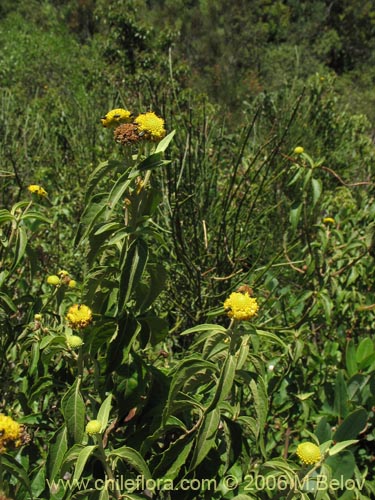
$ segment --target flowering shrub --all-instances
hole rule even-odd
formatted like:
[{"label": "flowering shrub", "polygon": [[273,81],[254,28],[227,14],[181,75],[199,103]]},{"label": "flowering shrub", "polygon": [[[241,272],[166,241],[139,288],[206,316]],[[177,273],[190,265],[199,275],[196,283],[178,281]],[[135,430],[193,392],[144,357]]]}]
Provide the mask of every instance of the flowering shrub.
[{"label": "flowering shrub", "polygon": [[[228,288],[206,321],[187,328],[169,327],[166,288],[168,262],[162,262],[160,247],[168,248],[167,230],[157,223],[162,196],[157,172],[173,167],[165,156],[168,147],[173,145],[174,131],[168,133],[164,119],[151,112],[134,115],[118,107],[102,117],[102,128],[112,136],[118,157],[100,163],[88,176],[84,206],[74,242],[74,254],[82,256],[81,277],[67,267],[49,275],[39,275],[33,262],[32,236],[36,224],[52,227],[46,207],[51,200],[43,195],[0,212],[3,230],[2,262],[7,262],[2,275],[0,296],[4,329],[5,374],[13,388],[1,399],[12,411],[0,416],[1,491],[13,498],[108,498],[136,500],[151,497],[166,499],[184,498],[265,499],[283,494],[287,500],[314,498],[319,477],[326,486],[318,498],[330,498],[338,480],[341,497],[345,498],[345,483],[355,477],[354,490],[368,500],[374,492],[374,479],[366,469],[372,441],[375,346],[369,335],[359,339],[355,329],[373,321],[373,305],[364,293],[366,273],[370,270],[369,238],[359,232],[352,241],[353,225],[347,227],[349,215],[353,217],[353,199],[337,192],[324,198],[324,175],[334,175],[322,161],[315,161],[300,145],[281,159],[288,165],[279,171],[276,182],[285,174],[282,196],[289,211],[282,255],[251,273],[242,272],[240,286]],[[39,283],[35,300],[19,295],[19,281],[27,278],[29,267]],[[239,194],[234,187],[224,207],[234,222],[231,202]],[[240,243],[241,229],[234,227],[233,237]],[[360,229],[367,216],[357,215]],[[373,201],[368,199],[369,213],[374,214]],[[183,303],[192,318],[193,306]],[[183,293],[171,301],[183,302]],[[362,285],[352,286],[361,277]]]}]

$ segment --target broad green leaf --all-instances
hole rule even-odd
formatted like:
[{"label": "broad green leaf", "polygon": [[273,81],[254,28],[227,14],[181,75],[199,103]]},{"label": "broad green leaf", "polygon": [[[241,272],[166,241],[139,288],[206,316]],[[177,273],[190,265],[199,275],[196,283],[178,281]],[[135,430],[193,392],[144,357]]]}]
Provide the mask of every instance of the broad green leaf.
[{"label": "broad green leaf", "polygon": [[362,339],[358,347],[357,346],[356,357],[356,363],[361,364],[374,353],[374,348],[373,341],[371,338],[367,337]]},{"label": "broad green leaf", "polygon": [[216,408],[210,412],[205,414],[203,421],[199,429],[198,435],[195,441],[194,451],[189,467],[190,471],[194,470],[205,458],[211,449],[215,444],[215,440],[218,428],[220,421],[220,410]]},{"label": "broad green leaf", "polygon": [[81,476],[88,459],[94,452],[98,447],[98,445],[92,445],[90,446],[86,446],[79,452],[75,465],[74,474],[72,480],[73,482],[79,480]]},{"label": "broad green leaf", "polygon": [[333,441],[344,441],[351,440],[357,438],[358,434],[365,428],[368,418],[368,414],[366,410],[362,408],[358,408],[347,416],[345,419],[337,429],[333,436]]},{"label": "broad green leaf", "polygon": [[52,344],[66,345],[66,337],[62,335],[57,335],[59,336],[53,335],[48,335],[44,337],[40,340],[39,347],[41,351]]},{"label": "broad green leaf", "polygon": [[340,482],[345,481],[353,477],[353,475],[355,468],[355,460],[353,454],[349,450],[345,450],[339,455],[329,456],[325,459],[325,463],[331,468],[332,472],[332,479],[336,479]]},{"label": "broad green leaf", "polygon": [[346,440],[348,441],[343,441],[336,444],[333,447],[329,449],[329,453],[328,451],[329,456],[333,456],[339,453],[346,448],[358,442],[358,440]]},{"label": "broad green leaf", "polygon": [[111,459],[118,458],[125,460],[128,464],[142,474],[146,480],[152,477],[149,469],[147,464],[139,452],[130,447],[125,446],[112,450],[106,456]]},{"label": "broad green leaf", "polygon": [[55,479],[59,475],[62,463],[63,463],[64,457],[68,449],[67,433],[67,429],[65,425],[54,434],[50,441],[48,460],[47,462],[48,466],[48,472],[50,480]]},{"label": "broad green leaf", "polygon": [[84,432],[85,414],[85,405],[80,390],[80,383],[81,379],[77,378],[74,383],[68,391],[63,397],[61,402],[61,406],[68,432],[69,437],[73,439],[75,443],[80,443],[82,440]]},{"label": "broad green leaf", "polygon": [[106,399],[102,403],[97,415],[97,420],[98,420],[102,423],[101,432],[103,432],[106,428],[108,423],[110,411],[111,411],[112,398],[112,394],[109,394]]},{"label": "broad green leaf", "polygon": [[321,444],[327,441],[331,440],[332,436],[331,426],[328,424],[327,419],[326,417],[322,417],[319,422],[316,429],[315,434],[318,439],[319,443]]}]

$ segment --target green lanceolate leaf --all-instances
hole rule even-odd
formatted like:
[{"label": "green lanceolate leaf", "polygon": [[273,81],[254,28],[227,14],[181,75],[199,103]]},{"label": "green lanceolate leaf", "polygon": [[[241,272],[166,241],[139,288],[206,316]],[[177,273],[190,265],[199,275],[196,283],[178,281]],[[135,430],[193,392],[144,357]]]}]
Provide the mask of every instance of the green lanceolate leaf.
[{"label": "green lanceolate leaf", "polygon": [[222,326],[213,324],[202,324],[195,327],[190,328],[181,333],[180,335],[185,335],[198,332],[206,331],[215,332],[219,332],[224,334],[228,331]]},{"label": "green lanceolate leaf", "polygon": [[126,254],[121,271],[118,300],[118,312],[121,312],[124,306],[129,299],[134,288],[140,280],[146,265],[148,256],[148,248],[146,243],[142,239],[138,239],[133,241]]},{"label": "green lanceolate leaf", "polygon": [[146,480],[152,477],[149,469],[147,464],[139,452],[132,448],[124,446],[108,453],[107,455],[109,459],[122,459],[132,467],[142,474]]},{"label": "green lanceolate leaf", "polygon": [[98,447],[97,445],[92,445],[90,446],[85,446],[79,453],[76,461],[73,478],[73,481],[77,481],[79,480],[81,476],[88,459],[94,452]]},{"label": "green lanceolate leaf", "polygon": [[168,146],[175,134],[176,130],[173,130],[165,137],[159,142],[156,148],[155,153],[164,152],[167,148]]},{"label": "green lanceolate leaf", "polygon": [[102,424],[101,432],[103,432],[107,426],[112,402],[112,394],[109,394],[105,400],[103,402],[98,412],[97,416],[97,420],[99,420]]},{"label": "green lanceolate leaf", "polygon": [[155,467],[153,470],[153,477],[162,477],[169,480],[173,480],[177,477],[181,470],[185,465],[193,444],[193,434],[185,434],[177,439],[177,440],[170,444],[168,448],[159,456]]},{"label": "green lanceolate leaf", "polygon": [[351,339],[347,342],[346,349],[346,354],[345,358],[346,362],[346,368],[348,373],[350,377],[357,373],[358,373],[358,366],[356,360],[356,351],[353,339]]},{"label": "green lanceolate leaf", "polygon": [[107,161],[101,162],[91,174],[88,180],[87,187],[86,191],[85,204],[87,204],[91,195],[93,190],[104,177],[110,172],[116,172],[119,166],[121,166],[121,162],[114,160],[109,160]]},{"label": "green lanceolate leaf", "polygon": [[302,206],[302,204],[297,202],[292,205],[292,206],[289,217],[291,225],[293,230],[296,230],[301,214]]},{"label": "green lanceolate leaf", "polygon": [[216,408],[210,412],[205,414],[196,439],[194,449],[193,455],[190,463],[189,470],[194,470],[204,459],[215,444],[215,440],[218,428],[220,421],[220,410]]},{"label": "green lanceolate leaf", "polygon": [[17,239],[16,250],[12,267],[12,269],[16,268],[22,259],[25,253],[27,245],[27,235],[24,227],[18,227]]},{"label": "green lanceolate leaf", "polygon": [[167,403],[164,409],[163,416],[163,422],[165,423],[171,413],[174,403],[179,392],[183,387],[185,383],[189,381],[192,377],[196,376],[197,372],[204,371],[217,371],[217,368],[215,364],[201,359],[197,357],[192,357],[182,361],[176,365],[170,387]]},{"label": "green lanceolate leaf", "polygon": [[336,414],[339,418],[345,418],[348,412],[348,394],[347,387],[342,369],[337,374],[336,378],[334,396],[334,410]]},{"label": "green lanceolate leaf", "polygon": [[61,404],[64,417],[68,432],[68,436],[76,443],[81,443],[84,432],[85,412],[85,405],[80,390],[80,385],[81,379],[77,378],[74,383],[65,395],[63,396]]},{"label": "green lanceolate leaf", "polygon": [[320,198],[322,193],[322,182],[318,179],[316,179],[312,178],[312,182],[313,200],[313,206],[314,208]]},{"label": "green lanceolate leaf", "polygon": [[331,448],[330,447],[328,454],[330,455],[328,456],[333,456],[339,453],[346,448],[358,442],[358,440],[346,440],[348,441],[343,441],[338,443]]},{"label": "green lanceolate leaf", "polygon": [[59,429],[50,440],[49,454],[47,463],[48,465],[48,473],[50,480],[54,479],[59,475],[66,451],[67,451],[68,447],[67,429],[65,425]]},{"label": "green lanceolate leaf", "polygon": [[227,397],[231,390],[233,385],[237,363],[237,355],[228,355],[224,362],[220,375],[219,380],[215,394],[213,399],[207,409],[207,412],[211,411],[213,408]]},{"label": "green lanceolate leaf", "polygon": [[107,220],[115,208],[120,199],[122,198],[129,187],[134,178],[138,175],[138,171],[129,171],[129,169],[122,174],[116,182],[108,196],[107,203],[107,207],[106,218]]}]

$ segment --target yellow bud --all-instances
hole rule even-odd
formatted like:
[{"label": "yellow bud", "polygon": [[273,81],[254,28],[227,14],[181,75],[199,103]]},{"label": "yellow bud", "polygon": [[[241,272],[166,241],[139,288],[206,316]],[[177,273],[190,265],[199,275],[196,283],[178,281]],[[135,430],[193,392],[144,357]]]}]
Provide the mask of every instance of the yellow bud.
[{"label": "yellow bud", "polygon": [[56,286],[60,284],[60,278],[56,275],[51,275],[47,277],[47,283]]},{"label": "yellow bud", "polygon": [[86,426],[86,433],[90,435],[94,435],[100,433],[102,425],[101,421],[97,420],[91,420]]},{"label": "yellow bud", "polygon": [[296,148],[295,146],[294,153],[300,155],[298,154],[302,154],[304,152],[304,148],[300,146],[297,146]]},{"label": "yellow bud", "polygon": [[68,284],[68,287],[71,288],[75,288],[77,284],[77,282],[75,280],[71,279]]},{"label": "yellow bud", "polygon": [[42,319],[42,315],[40,314],[35,314],[34,316],[34,320],[36,321],[40,321]]},{"label": "yellow bud", "polygon": [[74,349],[74,348],[78,348],[82,346],[83,345],[83,341],[80,336],[74,335],[71,335],[67,336],[66,342],[68,346]]}]

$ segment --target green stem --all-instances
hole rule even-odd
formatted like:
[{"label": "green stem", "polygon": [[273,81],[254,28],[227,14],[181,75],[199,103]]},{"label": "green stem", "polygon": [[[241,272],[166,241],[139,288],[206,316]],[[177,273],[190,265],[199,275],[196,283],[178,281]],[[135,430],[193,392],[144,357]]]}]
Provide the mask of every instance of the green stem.
[{"label": "green stem", "polygon": [[[107,461],[107,457],[106,457],[101,436],[98,436],[97,443],[98,441],[99,458],[105,470],[105,472],[108,478],[111,482],[111,484],[116,485],[115,478],[115,477]],[[120,500],[122,497],[120,491],[116,489],[115,485],[113,491],[116,498],[116,499]]]}]

